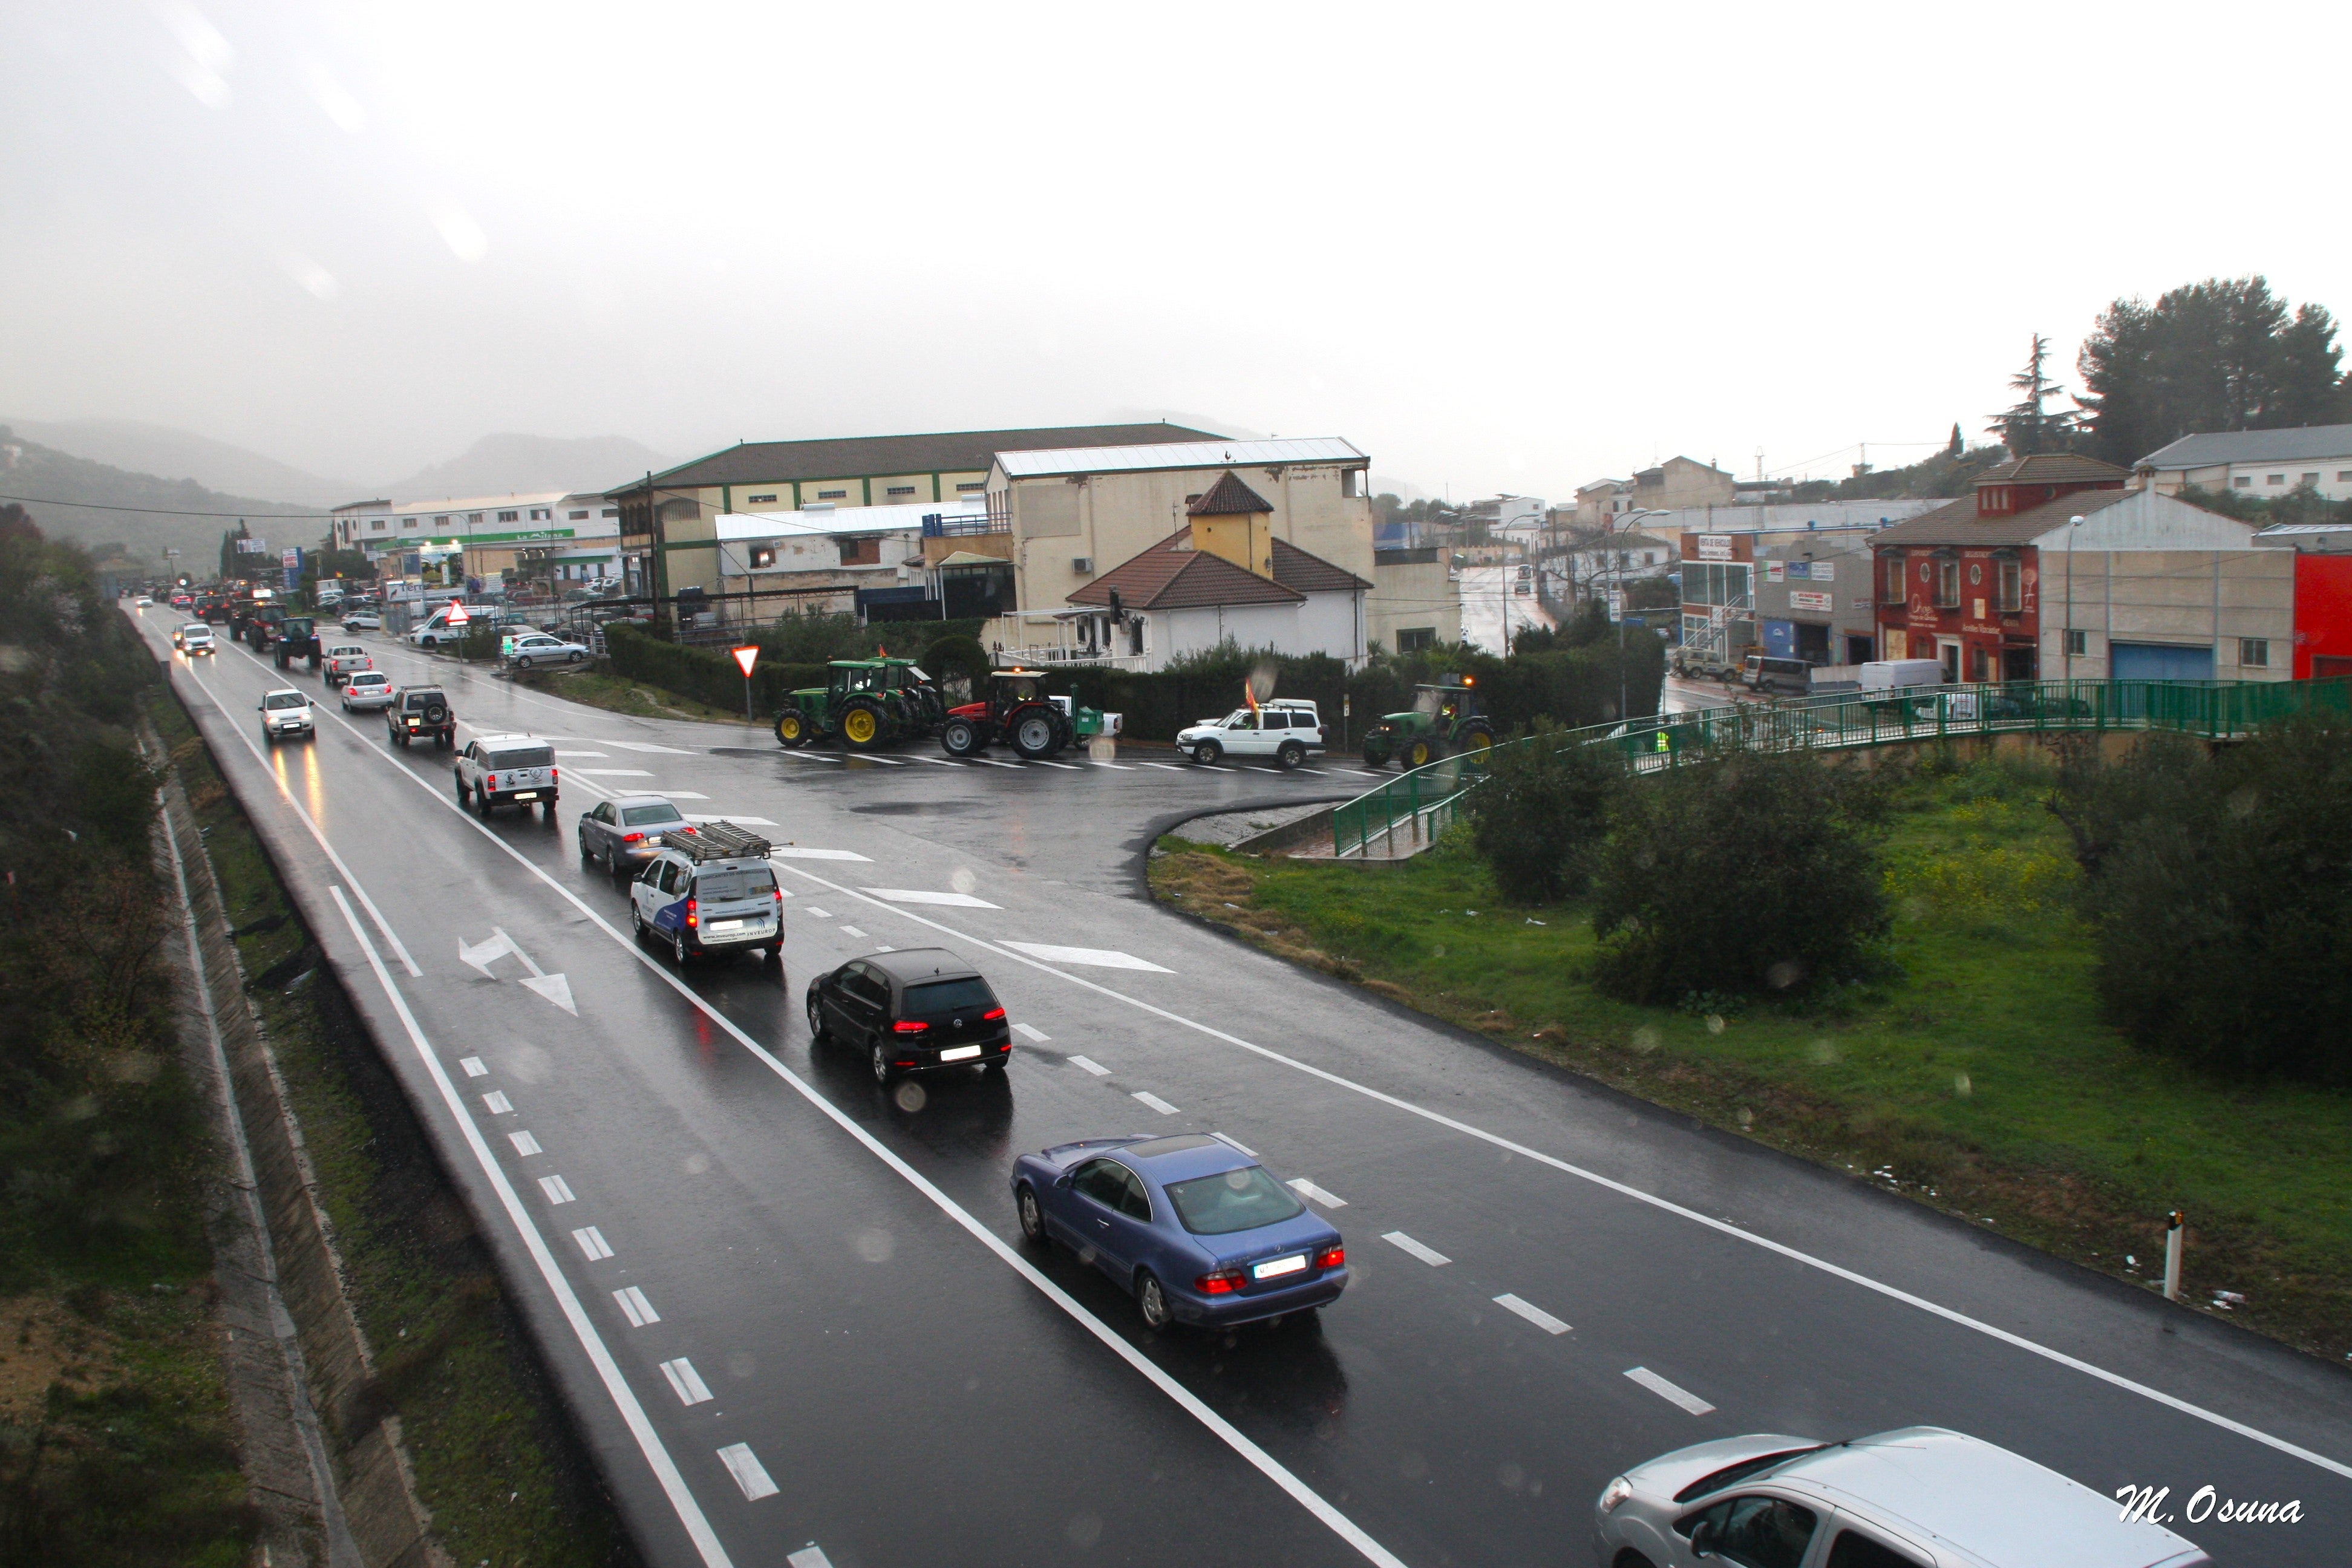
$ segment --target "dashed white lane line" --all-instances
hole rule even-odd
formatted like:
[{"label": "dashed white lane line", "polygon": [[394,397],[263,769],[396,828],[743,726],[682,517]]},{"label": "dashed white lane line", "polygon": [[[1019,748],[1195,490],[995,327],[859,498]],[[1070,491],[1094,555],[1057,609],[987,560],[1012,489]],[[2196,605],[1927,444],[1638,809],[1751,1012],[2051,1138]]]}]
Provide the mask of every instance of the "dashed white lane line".
[{"label": "dashed white lane line", "polygon": [[1079,765],[1054,762],[1040,758],[1041,759],[1030,759],[1037,765],[1061,769],[1066,771],[1081,771]]},{"label": "dashed white lane line", "polygon": [[1178,1108],[1148,1091],[1134,1091],[1133,1098],[1162,1115],[1178,1115]]},{"label": "dashed white lane line", "polygon": [[1098,1076],[1108,1076],[1111,1070],[1083,1055],[1073,1055],[1067,1058],[1069,1063],[1092,1075]]},{"label": "dashed white lane line", "polygon": [[615,1255],[596,1226],[578,1228],[572,1232],[572,1237],[589,1261],[597,1261],[612,1258]]},{"label": "dashed white lane line", "polygon": [[639,1287],[630,1286],[613,1292],[614,1297],[633,1327],[642,1327],[662,1321]]},{"label": "dashed white lane line", "polygon": [[1078,965],[1171,973],[1175,972],[1122,952],[1007,941],[1001,944],[1042,961]]},{"label": "dashed white lane line", "polygon": [[1089,765],[1109,769],[1116,769],[1121,771],[1136,771],[1133,765],[1118,763],[1097,760],[1091,760]]},{"label": "dashed white lane line", "polygon": [[1197,763],[1192,764],[1194,769],[1228,773],[1244,770],[1238,767],[1225,766],[1213,763]]},{"label": "dashed white lane line", "polygon": [[1051,1038],[1029,1024],[1015,1022],[1011,1026],[1024,1037],[1034,1043],[1047,1043]]},{"label": "dashed white lane line", "polygon": [[462,1059],[459,1064],[467,1076],[476,1078],[486,1075],[488,1069],[479,1058],[467,1058]]},{"label": "dashed white lane line", "polygon": [[983,757],[975,757],[968,760],[981,764],[1006,768],[1018,768],[1024,765],[1018,763],[1012,763]]},{"label": "dashed white lane line", "polygon": [[839,763],[843,759],[824,753],[814,753],[791,750],[782,750],[777,754],[789,760],[807,762]]},{"label": "dashed white lane line", "polygon": [[486,1109],[493,1114],[510,1114],[513,1109],[508,1096],[502,1091],[493,1091],[481,1097]]},{"label": "dashed white lane line", "polygon": [[539,1184],[551,1205],[559,1205],[576,1201],[575,1195],[560,1174],[540,1178]]},{"label": "dashed white lane line", "polygon": [[771,848],[770,858],[848,861],[853,862],[870,863],[869,858],[853,851],[786,845]]},{"label": "dashed white lane line", "polygon": [[814,906],[808,906],[801,912],[810,917],[819,919],[828,919],[832,918],[829,911]]},{"label": "dashed white lane line", "polygon": [[1328,776],[1328,770],[1307,767],[1302,765],[1297,771],[1320,776]]},{"label": "dashed white lane line", "polygon": [[705,801],[709,799],[708,795],[699,793],[664,789],[655,792],[662,795],[671,801]]},{"label": "dashed white lane line", "polygon": [[1493,1299],[1494,1302],[1552,1335],[1563,1334],[1570,1331],[1572,1326],[1508,1292]]},{"label": "dashed white lane line", "polygon": [[1254,1159],[1258,1157],[1256,1152],[1247,1147],[1230,1136],[1221,1132],[1213,1132],[1212,1136],[1231,1147],[1245,1156]]},{"label": "dashed white lane line", "polygon": [[659,1368],[684,1405],[690,1406],[709,1401],[714,1397],[688,1358],[681,1357],[659,1363]]},{"label": "dashed white lane line", "polygon": [[830,1560],[817,1544],[813,1542],[803,1548],[786,1554],[786,1568],[833,1568]]},{"label": "dashed white lane line", "polygon": [[610,754],[603,752],[555,750],[554,755],[560,759],[572,759],[589,758],[604,759]]},{"label": "dashed white lane line", "polygon": [[869,763],[896,766],[904,764],[904,759],[871,754],[864,754],[863,760]]},{"label": "dashed white lane line", "polygon": [[1346,1202],[1306,1178],[1296,1178],[1286,1184],[1301,1196],[1325,1208],[1335,1209],[1347,1206]]},{"label": "dashed white lane line", "polygon": [[509,1133],[509,1139],[520,1157],[528,1157],[539,1154],[543,1152],[533,1135],[527,1131]]},{"label": "dashed white lane line", "polygon": [[[621,769],[573,769],[573,773],[578,776],[603,778],[606,777],[647,778],[654,774],[648,770]],[[558,752],[559,757],[568,753]]]},{"label": "dashed white lane line", "polygon": [[1702,1415],[1714,1412],[1716,1407],[1645,1368],[1638,1366],[1624,1372],[1624,1376],[1694,1415]]},{"label": "dashed white lane line", "polygon": [[840,929],[845,934],[858,940],[865,940],[866,935],[863,931],[853,925],[843,924]]},{"label": "dashed white lane line", "polygon": [[600,738],[596,743],[635,752],[676,755],[691,755],[695,753],[686,750],[656,743],[606,739]]},{"label": "dashed white lane line", "polygon": [[963,764],[953,759],[932,757],[919,753],[915,753],[911,760],[919,761],[939,765],[956,767]]},{"label": "dashed white lane line", "polygon": [[981,909],[997,909],[1002,907],[962,892],[898,889],[866,888],[861,890],[871,897],[896,903],[943,906]]},{"label": "dashed white lane line", "polygon": [[1172,771],[1182,772],[1187,770],[1181,766],[1158,763],[1147,762],[1139,765],[1164,771]]},{"label": "dashed white lane line", "polygon": [[1441,1267],[1450,1263],[1451,1259],[1421,1243],[1401,1230],[1383,1234],[1381,1238],[1431,1267]]},{"label": "dashed white lane line", "polygon": [[717,1456],[736,1481],[748,1501],[756,1501],[777,1494],[778,1489],[748,1444],[737,1443],[717,1450]]}]

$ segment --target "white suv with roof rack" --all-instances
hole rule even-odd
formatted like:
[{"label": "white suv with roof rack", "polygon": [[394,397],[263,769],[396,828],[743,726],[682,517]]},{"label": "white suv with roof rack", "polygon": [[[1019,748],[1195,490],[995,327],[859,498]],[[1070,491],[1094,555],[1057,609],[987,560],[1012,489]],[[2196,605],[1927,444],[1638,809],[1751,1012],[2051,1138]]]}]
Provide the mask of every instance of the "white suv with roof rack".
[{"label": "white suv with roof rack", "polygon": [[1284,769],[1298,767],[1309,755],[1321,754],[1326,749],[1325,733],[1315,700],[1286,698],[1240,709],[1222,720],[1203,720],[1178,733],[1176,747],[1202,764],[1213,764],[1223,756],[1273,759]]}]

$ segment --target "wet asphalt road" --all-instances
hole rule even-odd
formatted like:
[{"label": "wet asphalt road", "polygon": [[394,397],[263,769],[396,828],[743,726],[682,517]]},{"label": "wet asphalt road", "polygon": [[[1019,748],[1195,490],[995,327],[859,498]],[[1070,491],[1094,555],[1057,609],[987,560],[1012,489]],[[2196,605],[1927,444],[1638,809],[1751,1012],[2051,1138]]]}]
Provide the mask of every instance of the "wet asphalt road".
[{"label": "wet asphalt road", "polygon": [[[1842,1178],[1705,1131],[1280,963],[1149,903],[1138,868],[1155,826],[1192,811],[1348,793],[1366,782],[1330,762],[1322,774],[1204,773],[1139,750],[1060,768],[792,758],[742,729],[625,719],[535,694],[364,636],[382,668],[442,682],[474,734],[525,729],[554,739],[564,773],[561,820],[459,814],[445,752],[388,747],[381,718],[322,708],[317,742],[263,748],[254,706],[282,677],[236,647],[173,674],[467,1193],[647,1558],[660,1563],[781,1564],[814,1542],[832,1563],[1589,1563],[1591,1498],[1618,1469],[1674,1447],[1747,1430],[1843,1436],[1919,1422],[1954,1426],[2012,1447],[2105,1493],[2127,1482],[2302,1505],[2300,1525],[2174,1524],[2225,1563],[2352,1562],[2352,1377]],[[1024,1247],[1003,1182],[1014,1152],[1104,1132],[1218,1131],[1335,1199],[1356,1282],[1321,1318],[1222,1336],[1146,1333],[1129,1301],[1075,1259]],[[783,986],[750,963],[684,973],[630,941],[625,896],[578,862],[571,822],[605,792],[667,792],[689,813],[772,822],[789,930]],[[887,1098],[846,1053],[811,1047],[799,1003],[808,978],[860,952],[937,943],[977,963],[1025,1029],[1006,1078],[924,1081],[922,1097]],[[516,949],[469,967],[458,950],[503,933]]]}]

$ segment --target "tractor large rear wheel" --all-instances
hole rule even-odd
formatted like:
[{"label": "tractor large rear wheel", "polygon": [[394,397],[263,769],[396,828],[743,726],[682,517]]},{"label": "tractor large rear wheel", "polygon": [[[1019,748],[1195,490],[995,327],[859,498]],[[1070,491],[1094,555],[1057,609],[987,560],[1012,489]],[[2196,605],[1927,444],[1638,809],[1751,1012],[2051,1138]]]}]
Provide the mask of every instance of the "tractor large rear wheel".
[{"label": "tractor large rear wheel", "polygon": [[839,731],[845,747],[856,752],[869,752],[878,749],[891,738],[894,729],[881,705],[869,699],[856,698],[845,703],[840,717]]},{"label": "tractor large rear wheel", "polygon": [[774,732],[780,744],[787,748],[797,749],[807,745],[810,738],[810,727],[805,715],[796,707],[787,707],[781,711],[774,724]]},{"label": "tractor large rear wheel", "polygon": [[1494,734],[1484,723],[1474,723],[1457,731],[1454,740],[1454,749],[1458,752],[1474,752],[1491,747],[1494,743]]},{"label": "tractor large rear wheel", "polygon": [[1442,747],[1433,739],[1417,738],[1406,742],[1400,760],[1408,770],[1418,768],[1436,760],[1442,755]]},{"label": "tractor large rear wheel", "polygon": [[1058,731],[1055,717],[1050,710],[1039,706],[1015,713],[1011,728],[1012,742],[1016,752],[1024,759],[1038,760],[1050,757],[1056,747]]}]

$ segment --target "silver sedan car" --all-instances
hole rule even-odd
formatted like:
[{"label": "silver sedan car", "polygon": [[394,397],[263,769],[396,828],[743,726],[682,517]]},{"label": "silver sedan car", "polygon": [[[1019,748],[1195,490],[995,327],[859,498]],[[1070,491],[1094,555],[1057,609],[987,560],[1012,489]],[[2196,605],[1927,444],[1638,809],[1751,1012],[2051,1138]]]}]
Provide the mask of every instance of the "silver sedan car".
[{"label": "silver sedan car", "polygon": [[577,819],[579,847],[583,867],[600,868],[615,879],[634,874],[637,868],[656,856],[668,838],[694,834],[696,829],[667,798],[655,795],[624,795],[601,804]]},{"label": "silver sedan car", "polygon": [[345,711],[377,710],[389,706],[393,700],[394,689],[386,673],[372,669],[360,669],[341,678],[341,701]]}]

